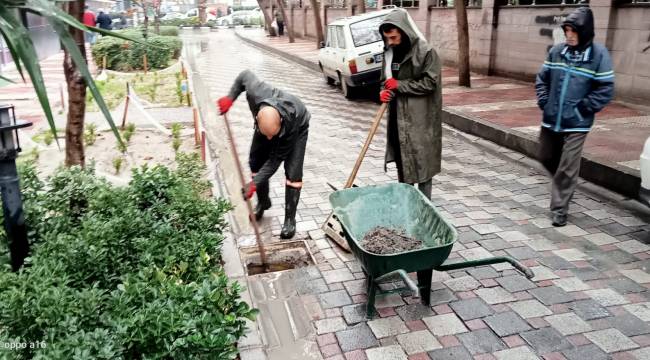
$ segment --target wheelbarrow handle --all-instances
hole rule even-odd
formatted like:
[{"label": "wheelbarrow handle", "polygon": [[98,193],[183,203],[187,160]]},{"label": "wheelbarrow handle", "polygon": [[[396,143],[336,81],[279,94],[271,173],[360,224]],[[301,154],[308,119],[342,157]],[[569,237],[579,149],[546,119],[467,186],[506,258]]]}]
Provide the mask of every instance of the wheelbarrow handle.
[{"label": "wheelbarrow handle", "polygon": [[472,267],[502,263],[506,262],[511,264],[515,268],[522,273],[529,279],[534,277],[533,271],[514,258],[507,256],[503,256],[501,257],[495,257],[461,262],[441,265],[435,268],[435,270],[440,271],[447,271]]}]

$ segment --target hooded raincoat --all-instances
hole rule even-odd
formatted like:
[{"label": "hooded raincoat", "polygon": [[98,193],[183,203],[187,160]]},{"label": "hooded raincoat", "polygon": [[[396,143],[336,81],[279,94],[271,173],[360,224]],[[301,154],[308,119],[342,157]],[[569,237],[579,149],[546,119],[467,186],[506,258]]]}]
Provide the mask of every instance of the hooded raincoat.
[{"label": "hooded raincoat", "polygon": [[579,44],[575,47],[571,47],[564,43],[558,44],[551,49],[537,77],[535,86],[538,100],[538,105],[543,111],[543,119],[542,126],[555,132],[589,132],[594,122],[595,114],[603,109],[612,99],[614,95],[614,83],[615,77],[609,53],[603,45],[593,42],[594,32],[594,21],[592,11],[588,8],[584,7],[576,10],[567,17],[561,26],[572,27],[578,34]]},{"label": "hooded raincoat", "polygon": [[[394,99],[389,106],[397,108],[389,112],[396,115],[396,121],[389,121],[388,133],[398,132],[399,154],[401,158],[403,182],[410,183],[424,183],[440,172],[441,166],[442,134],[441,117],[442,103],[441,62],[437,54],[427,43],[406,11],[397,9],[387,15],[380,27],[391,24],[399,28],[408,39],[411,46],[400,63],[397,76],[398,86]],[[393,49],[386,47],[384,55],[384,70],[382,74],[382,80],[392,77],[391,65],[393,57]],[[386,148],[385,164],[396,161],[397,145],[391,142],[389,134]]]}]

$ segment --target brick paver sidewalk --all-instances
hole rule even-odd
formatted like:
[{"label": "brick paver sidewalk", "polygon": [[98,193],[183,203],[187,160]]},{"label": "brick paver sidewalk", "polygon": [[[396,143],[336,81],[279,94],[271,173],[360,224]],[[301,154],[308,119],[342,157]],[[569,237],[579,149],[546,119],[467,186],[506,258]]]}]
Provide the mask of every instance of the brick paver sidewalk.
[{"label": "brick paver sidewalk", "polygon": [[[443,104],[446,108],[455,112],[468,115],[510,129],[535,136],[539,132],[542,113],[536,105],[536,98],[533,84],[501,77],[472,75],[472,89],[458,86],[457,71],[446,66],[443,70]],[[615,101],[597,115],[595,127],[587,139],[584,152],[595,159],[639,170],[639,159],[644,143],[650,134],[650,118],[647,113],[631,108]],[[318,64],[318,50],[314,40],[296,39],[296,43],[290,44],[287,37],[267,37],[262,29],[240,29],[237,34],[313,63]]]},{"label": "brick paver sidewalk", "polygon": [[[347,360],[428,359],[441,360],[547,359],[589,360],[604,359],[650,359],[650,228],[646,219],[625,209],[617,202],[605,200],[580,188],[572,202],[568,227],[553,228],[548,217],[549,181],[542,173],[514,161],[522,156],[499,146],[494,153],[472,142],[463,134],[445,128],[442,173],[434,178],[433,203],[460,233],[448,261],[466,260],[507,255],[520,259],[536,273],[530,281],[506,264],[434,273],[430,306],[424,306],[407,293],[384,296],[377,303],[379,317],[365,319],[366,278],[359,262],[327,239],[319,228],[331,210],[327,182],[342,184],[350,172],[378,106],[369,100],[348,101],[335,89],[321,81],[318,74],[242,42],[228,29],[201,37],[206,49],[196,55],[198,77],[208,86],[210,101],[204,106],[214,108],[213,100],[226,94],[238,72],[246,69],[301,98],[312,114],[305,164],[304,187],[298,210],[298,239],[308,239],[318,265],[297,270],[248,277],[252,303],[262,311],[257,326],[264,335],[261,346],[246,338],[241,359],[316,359]],[[357,184],[364,186],[396,182],[394,168],[384,173],[383,160],[386,134],[383,123],[358,174]],[[250,111],[242,94],[228,114],[237,140],[237,151],[245,164],[253,129]],[[283,214],[284,177],[281,169],[270,181],[273,206],[260,222],[264,230],[277,236],[268,241],[277,241]],[[232,173],[224,173],[224,180],[236,206],[242,207],[239,182]],[[221,117],[205,126],[224,137]],[[285,345],[296,339],[302,341],[300,351],[283,352]],[[273,287],[260,285],[262,278],[278,280]],[[240,245],[250,238],[250,233],[241,233],[237,239]],[[268,319],[273,316],[284,321],[279,329]],[[229,152],[217,152],[221,163]]]}]

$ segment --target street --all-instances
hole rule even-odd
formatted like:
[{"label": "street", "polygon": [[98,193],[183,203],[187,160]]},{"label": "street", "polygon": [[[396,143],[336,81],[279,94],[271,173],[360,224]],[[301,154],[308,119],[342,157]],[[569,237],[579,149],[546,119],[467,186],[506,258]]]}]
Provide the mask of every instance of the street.
[{"label": "street", "polygon": [[[477,259],[493,256],[513,256],[532,269],[536,276],[530,281],[507,264],[434,273],[430,308],[419,304],[418,299],[391,294],[377,302],[379,315],[372,320],[365,319],[365,277],[358,262],[327,239],[319,228],[332,210],[327,199],[332,191],[327,183],[342,187],[354,164],[379,104],[367,99],[347,101],[336,87],[327,85],[320,74],[247,44],[235,36],[234,30],[222,29],[201,35],[202,46],[193,60],[212,100],[226,95],[237,74],[248,68],[260,78],[301,98],[312,114],[304,170],[304,186],[298,210],[297,238],[304,239],[311,245],[318,265],[306,273],[309,281],[296,285],[296,295],[309,317],[314,331],[306,340],[314,342],[313,350],[326,359],[593,359],[650,359],[650,246],[650,226],[641,211],[632,210],[622,198],[592,185],[580,186],[571,203],[568,226],[554,229],[549,218],[549,179],[533,161],[517,153],[448,128],[444,128],[442,173],[434,177],[432,203],[456,228],[460,236],[448,261]],[[397,175],[393,166],[385,173],[383,161],[386,141],[385,122],[375,136],[355,182],[359,186],[396,182]],[[253,129],[253,120],[243,93],[228,114],[236,136],[239,156],[245,168]],[[284,174],[281,167],[271,181],[272,206],[260,224],[278,240],[284,213]],[[227,184],[229,194],[240,195],[236,180]]]}]

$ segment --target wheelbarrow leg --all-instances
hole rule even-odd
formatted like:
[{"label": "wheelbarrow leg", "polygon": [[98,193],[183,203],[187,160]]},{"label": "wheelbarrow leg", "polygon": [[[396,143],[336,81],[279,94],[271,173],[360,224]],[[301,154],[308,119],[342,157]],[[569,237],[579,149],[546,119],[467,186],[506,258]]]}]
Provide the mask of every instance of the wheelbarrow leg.
[{"label": "wheelbarrow leg", "polygon": [[418,285],[420,292],[421,299],[422,303],[428,306],[430,305],[430,297],[431,289],[432,273],[433,269],[429,269],[425,270],[417,271]]},{"label": "wheelbarrow leg", "polygon": [[367,318],[371,318],[375,315],[376,311],[374,306],[375,302],[376,293],[378,285],[375,284],[375,278],[368,276],[367,279],[367,295],[366,314]]}]

